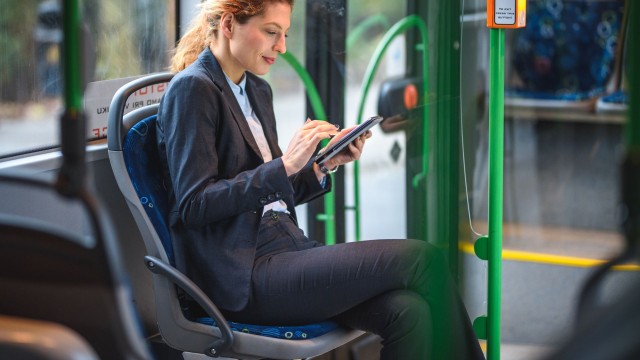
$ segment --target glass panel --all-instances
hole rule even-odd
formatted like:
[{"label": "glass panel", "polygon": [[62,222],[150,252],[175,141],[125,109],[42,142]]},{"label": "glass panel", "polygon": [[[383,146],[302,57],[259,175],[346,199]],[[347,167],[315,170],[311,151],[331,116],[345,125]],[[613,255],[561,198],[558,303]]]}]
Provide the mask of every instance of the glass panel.
[{"label": "glass panel", "polygon": [[[361,122],[378,113],[378,104],[381,85],[383,81],[404,76],[406,68],[405,36],[401,35],[395,38],[379,61],[378,67],[367,93],[363,93],[366,80],[365,73],[383,37],[393,24],[406,16],[406,2],[378,0],[350,0],[348,4],[347,15],[348,15],[345,116],[345,128]],[[359,164],[359,180],[361,232],[361,240],[387,238],[406,238],[405,152],[406,148],[404,131],[383,132],[382,127],[378,126],[372,130],[374,136],[368,140]],[[354,165],[348,165],[345,172],[346,186],[346,207],[355,205]],[[347,211],[347,222],[346,237],[347,241],[355,241],[355,215],[353,211]],[[358,119],[359,108],[364,100],[363,112]]]},{"label": "glass panel", "polygon": [[[59,145],[57,117],[62,109],[62,97],[61,50],[62,32],[61,1],[51,0],[27,0],[23,1],[4,1],[0,10],[0,45],[3,49],[0,60],[0,158]],[[175,0],[154,1],[150,0],[101,0],[84,2],[84,17],[93,42],[95,61],[95,81],[143,74],[165,70],[168,61],[168,51],[173,45],[175,37]]]},{"label": "glass panel", "polygon": [[[527,4],[527,28],[506,31],[506,68],[503,256],[502,317],[502,342],[555,346],[574,322],[576,302],[581,286],[592,269],[583,265],[601,259],[607,259],[620,251],[623,244],[619,231],[619,157],[622,144],[622,124],[625,106],[623,102],[607,102],[607,97],[625,90],[621,80],[624,24],[624,0],[529,0]],[[472,226],[467,218],[467,203],[461,206],[462,242],[469,245],[481,234],[487,234],[488,159],[489,33],[485,26],[484,0],[466,0],[463,18],[463,35],[461,59],[461,88],[466,174]],[[474,279],[485,282],[476,272],[467,283],[473,304],[484,290],[473,284]],[[607,286],[617,287],[624,275],[618,273]],[[464,263],[470,269],[482,269],[477,263]],[[479,315],[478,307],[470,305],[472,317]],[[615,296],[613,290],[605,296]]]}]

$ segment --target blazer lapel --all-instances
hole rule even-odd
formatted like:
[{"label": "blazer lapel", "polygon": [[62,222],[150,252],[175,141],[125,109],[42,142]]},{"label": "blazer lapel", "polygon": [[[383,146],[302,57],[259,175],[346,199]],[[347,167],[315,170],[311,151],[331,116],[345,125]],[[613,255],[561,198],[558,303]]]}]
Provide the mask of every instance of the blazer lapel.
[{"label": "blazer lapel", "polygon": [[249,100],[261,124],[267,141],[274,159],[283,156],[279,147],[277,138],[275,117],[271,109],[272,99],[268,98],[266,93],[261,91],[254,91],[257,87],[252,76],[247,73],[247,85],[246,87]]},{"label": "blazer lapel", "polygon": [[205,54],[202,59],[204,66],[208,71],[214,83],[220,88],[232,115],[238,126],[244,139],[259,158],[262,159],[261,153],[245,117],[234,95],[218,62],[209,49],[206,49]]}]

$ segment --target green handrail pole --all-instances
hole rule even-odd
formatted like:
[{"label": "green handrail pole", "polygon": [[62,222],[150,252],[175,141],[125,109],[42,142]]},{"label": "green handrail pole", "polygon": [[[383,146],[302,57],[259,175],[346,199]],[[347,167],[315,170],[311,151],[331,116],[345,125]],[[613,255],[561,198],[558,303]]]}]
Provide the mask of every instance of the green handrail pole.
[{"label": "green handrail pole", "polygon": [[[423,51],[422,73],[423,79],[423,120],[424,133],[423,142],[422,173],[414,178],[412,182],[414,187],[417,187],[421,180],[426,179],[428,168],[428,151],[429,147],[428,118],[428,105],[427,101],[428,91],[428,61],[429,57],[428,48],[428,36],[426,24],[418,15],[411,15],[395,23],[384,35],[374,52],[365,73],[361,100],[359,106],[356,119],[359,124],[362,119],[366,98],[372,82],[382,58],[393,39],[397,36],[405,32],[412,27],[417,27],[420,33],[422,40],[419,50]],[[359,161],[354,162],[354,205],[351,209],[355,211],[355,241],[361,240],[360,214],[359,207],[360,202],[359,189]]]},{"label": "green handrail pole", "polygon": [[63,7],[63,28],[64,38],[63,45],[64,73],[64,82],[65,92],[64,90],[66,112],[78,112],[81,110],[83,101],[83,89],[80,69],[82,69],[81,59],[80,38],[81,20],[79,0],[64,0]]},{"label": "green handrail pole", "polygon": [[[310,75],[298,60],[290,53],[288,52],[280,55],[293,69],[302,81],[305,88],[314,113],[318,119],[326,120],[327,116],[317,89]],[[324,196],[324,201],[325,213],[317,215],[319,220],[324,221],[325,227],[325,243],[328,245],[334,245],[336,242],[335,207],[335,196],[333,192],[330,192]]]},{"label": "green handrail pole", "polygon": [[504,148],[504,87],[505,29],[492,29],[490,31],[490,54],[489,127],[489,188],[488,192],[489,200],[488,228],[489,236],[488,271],[488,303],[487,326],[487,359],[492,360],[498,360],[500,356],[501,293],[503,207],[503,170]]},{"label": "green handrail pole", "polygon": [[56,189],[62,196],[73,197],[77,196],[84,190],[85,166],[85,118],[83,110],[83,101],[84,81],[83,76],[85,68],[82,53],[82,36],[80,0],[63,0],[63,40],[62,51],[63,55],[64,91],[65,110],[60,117],[60,132],[61,150],[63,157],[56,181]]}]

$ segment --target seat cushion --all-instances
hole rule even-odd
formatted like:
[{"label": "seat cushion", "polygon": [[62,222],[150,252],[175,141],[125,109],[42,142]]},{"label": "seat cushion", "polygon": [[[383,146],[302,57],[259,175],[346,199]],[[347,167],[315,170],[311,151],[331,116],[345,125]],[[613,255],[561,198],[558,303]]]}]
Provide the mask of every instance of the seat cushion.
[{"label": "seat cushion", "polygon": [[[330,321],[298,326],[268,326],[245,324],[233,322],[228,322],[233,332],[234,331],[275,338],[293,340],[303,340],[310,339],[324,335],[339,327],[337,323]],[[215,320],[209,317],[196,318],[196,322],[207,325],[216,326]]]},{"label": "seat cushion", "polygon": [[163,176],[156,146],[156,114],[137,122],[127,133],[123,145],[123,155],[126,167],[135,190],[149,218],[163,245],[171,264],[175,265],[168,224],[168,207],[167,190],[163,182]]}]

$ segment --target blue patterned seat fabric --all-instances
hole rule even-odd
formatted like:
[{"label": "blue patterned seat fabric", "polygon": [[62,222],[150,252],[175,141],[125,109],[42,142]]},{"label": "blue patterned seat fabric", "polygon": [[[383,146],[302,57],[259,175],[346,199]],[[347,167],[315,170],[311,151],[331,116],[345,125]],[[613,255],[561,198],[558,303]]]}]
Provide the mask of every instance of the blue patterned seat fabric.
[{"label": "blue patterned seat fabric", "polygon": [[171,265],[175,265],[168,225],[168,207],[167,192],[163,182],[161,167],[156,148],[156,129],[155,124],[156,114],[140,121],[131,128],[126,135],[123,145],[123,156],[128,173],[137,194],[165,249]]},{"label": "blue patterned seat fabric", "polygon": [[[276,338],[294,340],[302,340],[309,339],[323,335],[339,327],[335,322],[327,321],[313,324],[298,326],[267,326],[243,324],[229,321],[229,325],[233,331],[265,336]],[[204,318],[198,318],[196,321],[203,324],[216,326],[214,320],[209,317]]]},{"label": "blue patterned seat fabric", "polygon": [[624,90],[619,90],[614,92],[603,97],[602,96],[602,100],[604,103],[613,104],[628,104],[628,95]]},{"label": "blue patterned seat fabric", "polygon": [[[171,264],[174,265],[174,260],[170,235],[168,225],[168,203],[166,195],[167,191],[163,183],[161,167],[156,148],[156,114],[140,121],[131,128],[125,137],[123,148],[123,155],[126,167],[136,192],[145,209],[148,216],[160,238]],[[337,324],[330,321],[326,321],[318,323],[298,326],[266,326],[245,324],[230,322],[231,330],[276,338],[299,340],[309,339],[323,335],[337,328]],[[195,319],[199,323],[216,326],[212,318],[207,317]],[[189,308],[185,312],[189,314]]]},{"label": "blue patterned seat fabric", "polygon": [[506,91],[507,96],[538,99],[578,101],[592,99],[605,92],[607,84],[614,70],[617,44],[623,16],[624,0],[528,0],[527,5],[527,27],[515,30],[512,45],[511,74]]}]

